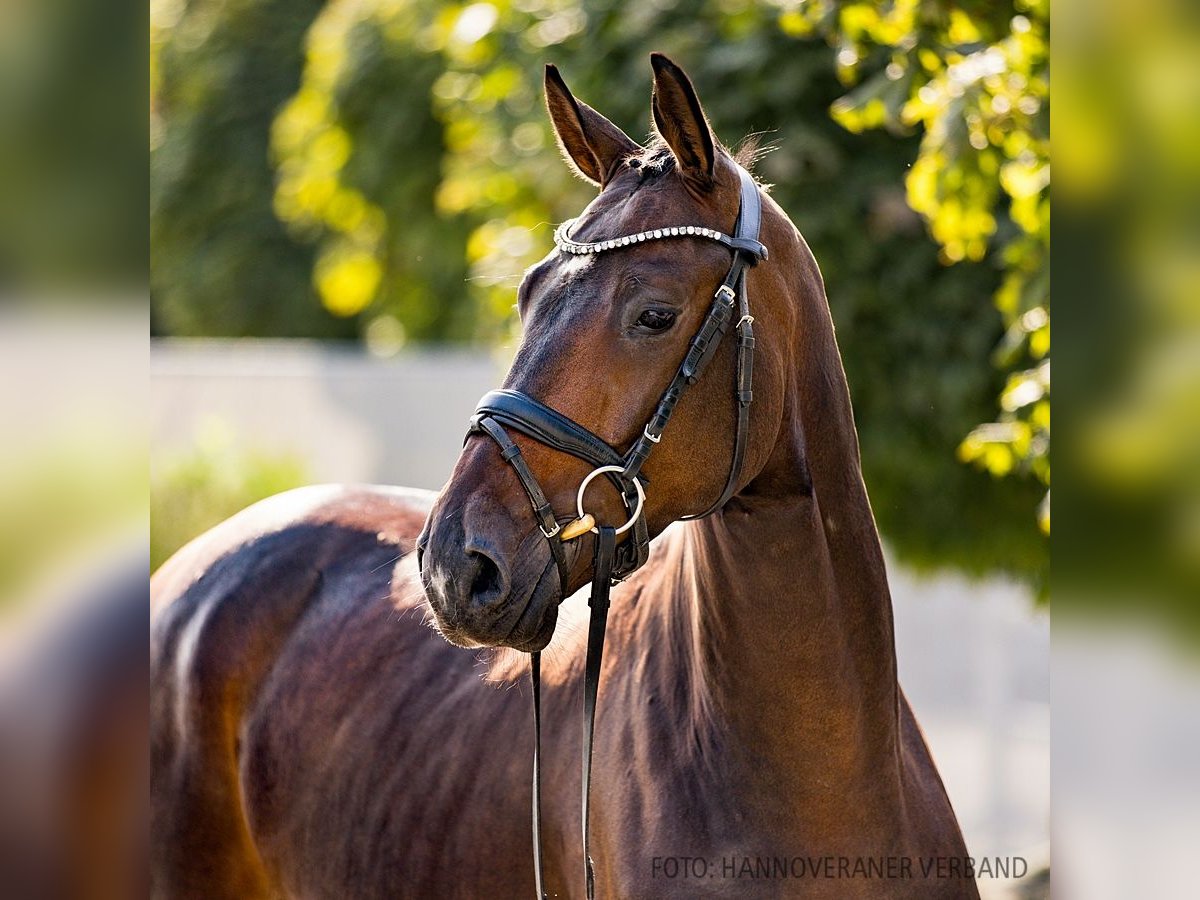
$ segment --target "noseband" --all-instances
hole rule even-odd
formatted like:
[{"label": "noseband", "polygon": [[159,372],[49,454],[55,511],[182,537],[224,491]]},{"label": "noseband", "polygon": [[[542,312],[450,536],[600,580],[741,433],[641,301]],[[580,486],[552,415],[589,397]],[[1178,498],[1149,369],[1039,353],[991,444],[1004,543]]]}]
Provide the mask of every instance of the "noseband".
[{"label": "noseband", "polygon": [[[481,399],[472,418],[467,436],[485,434],[498,444],[503,459],[512,466],[530,500],[539,529],[546,538],[559,575],[563,598],[567,595],[569,574],[564,543],[589,532],[596,534],[585,676],[582,809],[582,830],[587,898],[594,898],[593,866],[588,851],[589,790],[595,710],[611,586],[644,564],[648,556],[649,534],[643,510],[647,480],[640,470],[661,438],[684,388],[696,382],[711,361],[737,312],[738,341],[734,396],[738,413],[729,474],[720,496],[703,511],[683,519],[703,518],[722,508],[735,491],[741,475],[752,394],[754,337],[745,280],[747,269],[767,258],[767,248],[758,241],[761,218],[761,198],[750,174],[740,167],[740,205],[732,236],[701,226],[673,226],[595,242],[577,242],[569,236],[576,219],[561,224],[554,236],[557,249],[571,255],[587,255],[608,252],[655,240],[699,239],[717,242],[733,251],[730,270],[716,290],[706,316],[642,432],[624,454],[562,413],[520,391],[505,389],[490,392]],[[577,489],[576,516],[564,527],[507,429],[514,430],[542,444],[584,460],[595,467]],[[534,709],[533,836],[537,898],[545,898],[540,835],[540,653],[531,653]],[[603,474],[620,493],[630,517],[619,527],[597,524],[584,507],[585,492],[592,481]],[[617,546],[617,536],[632,531],[630,539]]]}]

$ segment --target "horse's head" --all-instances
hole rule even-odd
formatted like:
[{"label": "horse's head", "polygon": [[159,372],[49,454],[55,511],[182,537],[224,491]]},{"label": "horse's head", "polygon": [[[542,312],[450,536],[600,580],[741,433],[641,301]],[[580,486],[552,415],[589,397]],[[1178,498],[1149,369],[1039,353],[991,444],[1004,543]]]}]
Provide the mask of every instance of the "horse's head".
[{"label": "horse's head", "polygon": [[[714,302],[714,291],[731,270],[732,250],[713,240],[683,236],[621,245],[611,252],[573,253],[557,249],[527,271],[517,298],[525,334],[504,386],[549,405],[623,454],[640,439]],[[561,568],[531,508],[530,494],[501,445],[480,431],[469,438],[448,483],[432,509],[419,543],[424,588],[442,633],[455,644],[538,650],[550,640],[564,593],[560,568],[571,592],[590,580],[592,534],[564,541]],[[545,88],[548,111],[566,160],[601,191],[569,230],[572,242],[597,242],[671,226],[697,226],[732,235],[743,191],[742,170],[713,136],[690,80],[674,63],[655,54],[652,109],[657,138],[644,149],[603,116],[573,96],[553,67],[546,67]],[[737,418],[735,337],[723,339],[706,370],[687,388],[643,468],[645,533],[652,536],[677,519],[705,511],[722,493],[730,474]],[[795,229],[772,203],[765,201],[759,239],[772,250],[772,261],[747,272],[749,292],[760,327],[754,374],[754,411],[745,434],[745,456],[732,487],[743,489],[766,464],[781,424],[789,350],[783,341],[795,326],[779,271],[797,240]],[[574,520],[578,487],[595,465],[515,431],[510,435],[560,523]],[[621,525],[631,517],[617,487],[601,476],[588,487],[585,506],[600,524]],[[731,302],[730,333],[740,316]]]}]

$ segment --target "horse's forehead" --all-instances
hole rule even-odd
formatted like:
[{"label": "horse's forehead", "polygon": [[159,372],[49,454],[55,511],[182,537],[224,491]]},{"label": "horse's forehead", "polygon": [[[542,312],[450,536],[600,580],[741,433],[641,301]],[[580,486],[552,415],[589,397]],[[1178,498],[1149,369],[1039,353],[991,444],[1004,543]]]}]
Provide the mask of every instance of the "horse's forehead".
[{"label": "horse's forehead", "polygon": [[[621,176],[597,196],[576,218],[570,228],[572,238],[582,241],[601,241],[630,235],[655,228],[683,225],[705,225],[715,227],[713,210],[705,210],[680,186],[667,177],[640,179],[635,171]],[[596,289],[601,285],[636,276],[638,280],[655,276],[669,280],[678,276],[680,269],[692,267],[696,261],[691,246],[677,247],[667,253],[653,242],[626,252],[575,255],[553,250],[525,273],[527,289],[535,295],[551,294],[564,298],[572,294],[571,309],[577,312],[589,304],[581,301],[606,293]]]},{"label": "horse's forehead", "polygon": [[599,195],[584,211],[579,218],[576,234],[587,233],[589,239],[598,240],[623,236],[660,225],[687,224],[677,221],[666,221],[662,216],[669,215],[676,217],[693,212],[694,203],[682,188],[663,180],[644,183],[637,180],[636,176],[631,174],[620,178]]}]

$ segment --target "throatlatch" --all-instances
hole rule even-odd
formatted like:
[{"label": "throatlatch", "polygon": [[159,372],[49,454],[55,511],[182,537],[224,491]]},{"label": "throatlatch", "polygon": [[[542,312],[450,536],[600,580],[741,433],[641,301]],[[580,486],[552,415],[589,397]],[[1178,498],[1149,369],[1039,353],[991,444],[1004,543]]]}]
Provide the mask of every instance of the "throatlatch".
[{"label": "throatlatch", "polygon": [[[671,226],[596,242],[578,242],[569,237],[574,220],[563,223],[554,234],[558,250],[575,255],[609,252],[655,239],[699,239],[718,242],[733,252],[732,266],[714,294],[709,311],[640,436],[624,454],[565,415],[520,391],[505,389],[490,392],[480,399],[467,435],[485,434],[498,444],[503,459],[513,467],[530,500],[539,529],[546,538],[558,571],[563,598],[567,595],[570,574],[563,542],[590,532],[595,534],[588,640],[585,669],[582,776],[582,836],[587,898],[594,898],[594,873],[589,851],[590,781],[595,715],[611,586],[646,563],[650,535],[643,512],[646,479],[640,470],[661,438],[684,388],[698,381],[735,319],[738,338],[735,383],[737,422],[729,472],[722,493],[702,512],[682,518],[699,519],[720,510],[736,490],[744,458],[752,393],[754,337],[745,279],[747,269],[767,258],[767,248],[758,241],[761,219],[761,198],[751,175],[739,166],[741,198],[733,236],[700,226]],[[506,427],[595,466],[577,490],[576,513],[565,529]],[[537,897],[545,898],[540,829],[540,653],[531,653],[535,742],[533,764],[533,837]],[[591,482],[602,474],[618,489],[630,516],[621,526],[598,525],[585,511],[584,495]],[[617,545],[618,536],[630,530],[632,538]]]}]

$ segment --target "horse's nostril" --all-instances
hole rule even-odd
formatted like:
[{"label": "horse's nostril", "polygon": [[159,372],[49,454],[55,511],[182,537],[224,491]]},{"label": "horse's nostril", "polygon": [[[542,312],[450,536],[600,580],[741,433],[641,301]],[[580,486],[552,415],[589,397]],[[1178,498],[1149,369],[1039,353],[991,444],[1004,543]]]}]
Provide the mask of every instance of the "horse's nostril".
[{"label": "horse's nostril", "polygon": [[470,589],[472,599],[477,603],[487,604],[498,599],[503,593],[505,588],[501,571],[493,559],[484,553],[477,551],[469,551],[468,555],[472,562],[475,570]]}]

